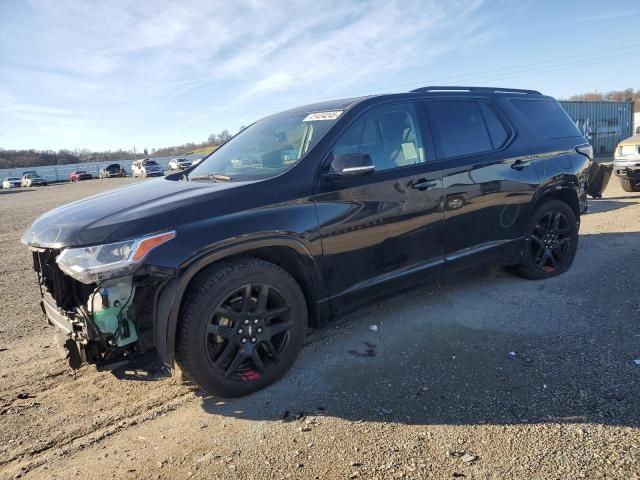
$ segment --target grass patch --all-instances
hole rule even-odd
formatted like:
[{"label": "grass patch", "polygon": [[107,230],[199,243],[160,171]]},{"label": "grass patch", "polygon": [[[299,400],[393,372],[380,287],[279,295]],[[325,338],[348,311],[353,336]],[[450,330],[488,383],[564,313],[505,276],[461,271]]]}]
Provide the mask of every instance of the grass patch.
[{"label": "grass patch", "polygon": [[216,150],[219,147],[215,145],[211,146],[208,146],[193,150],[192,153],[196,155],[200,155],[204,156],[209,154]]}]

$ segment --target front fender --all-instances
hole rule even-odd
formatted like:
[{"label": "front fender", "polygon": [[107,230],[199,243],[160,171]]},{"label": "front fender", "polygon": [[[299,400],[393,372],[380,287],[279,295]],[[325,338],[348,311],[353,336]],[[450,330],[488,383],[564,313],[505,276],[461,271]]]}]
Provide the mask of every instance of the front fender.
[{"label": "front fender", "polygon": [[157,351],[165,366],[171,369],[174,365],[176,334],[182,300],[191,281],[197,273],[209,265],[221,260],[260,248],[279,247],[284,247],[292,249],[303,259],[304,267],[312,286],[313,298],[309,298],[308,302],[315,302],[321,305],[318,315],[324,317],[329,315],[327,297],[327,291],[323,280],[321,268],[312,254],[299,240],[286,236],[271,235],[256,239],[244,240],[240,239],[234,243],[222,245],[203,254],[189,263],[187,267],[178,275],[165,284],[156,301],[155,328],[155,342]]}]

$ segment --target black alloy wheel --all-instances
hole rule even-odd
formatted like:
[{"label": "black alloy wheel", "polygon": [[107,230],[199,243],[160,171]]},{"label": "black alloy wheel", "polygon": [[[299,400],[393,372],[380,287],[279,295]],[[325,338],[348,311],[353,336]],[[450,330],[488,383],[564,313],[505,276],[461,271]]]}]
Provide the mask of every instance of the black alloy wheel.
[{"label": "black alloy wheel", "polygon": [[549,200],[538,207],[533,214],[530,221],[521,263],[516,267],[516,273],[526,278],[533,279],[546,279],[564,273],[572,264],[576,253],[578,242],[578,224],[575,213],[566,203],[558,200]]},{"label": "black alloy wheel", "polygon": [[289,341],[292,322],[290,318],[290,308],[284,296],[274,287],[267,284],[246,284],[231,293],[215,308],[210,322],[207,327],[204,339],[209,359],[213,367],[226,378],[242,381],[256,380],[276,366],[282,353],[286,348]]},{"label": "black alloy wheel", "polygon": [[567,257],[571,244],[571,230],[567,219],[561,211],[548,211],[534,227],[533,231],[530,236],[531,241],[529,246],[531,250],[530,254],[536,266],[544,272],[553,272],[560,266]]},{"label": "black alloy wheel", "polygon": [[192,281],[184,299],[177,334],[176,358],[184,374],[208,392],[219,397],[237,397],[252,393],[276,381],[292,366],[303,344],[307,326],[307,307],[305,297],[296,281],[285,270],[272,263],[249,257],[216,263],[199,273]]}]

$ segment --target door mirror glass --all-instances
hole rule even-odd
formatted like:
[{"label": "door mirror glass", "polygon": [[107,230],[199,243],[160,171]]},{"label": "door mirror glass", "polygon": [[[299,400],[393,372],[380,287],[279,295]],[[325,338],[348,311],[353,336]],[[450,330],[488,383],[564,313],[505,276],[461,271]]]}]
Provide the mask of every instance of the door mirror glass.
[{"label": "door mirror glass", "polygon": [[365,153],[356,153],[352,154],[348,154],[336,155],[331,163],[331,175],[337,175],[345,177],[349,177],[360,176],[370,174],[375,171],[375,167],[369,154]]}]

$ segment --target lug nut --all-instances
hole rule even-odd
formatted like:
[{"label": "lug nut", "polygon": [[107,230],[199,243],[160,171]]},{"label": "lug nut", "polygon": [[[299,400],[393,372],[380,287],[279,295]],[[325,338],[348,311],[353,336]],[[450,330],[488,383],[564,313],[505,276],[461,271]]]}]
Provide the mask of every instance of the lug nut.
[{"label": "lug nut", "polygon": [[257,319],[258,318],[254,319],[253,323],[256,324],[258,324],[259,320]]},{"label": "lug nut", "polygon": [[248,325],[250,323],[248,319],[245,319],[244,322],[245,325]]},{"label": "lug nut", "polygon": [[248,341],[247,340],[246,338],[242,338],[241,341],[242,344],[244,344]]},{"label": "lug nut", "polygon": [[243,330],[244,329],[240,328],[237,333],[241,335],[243,332]]},{"label": "lug nut", "polygon": [[262,333],[263,330],[260,326],[257,330],[258,333]]},{"label": "lug nut", "polygon": [[251,343],[256,343],[257,339],[254,337],[251,338]]}]

